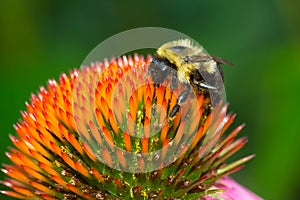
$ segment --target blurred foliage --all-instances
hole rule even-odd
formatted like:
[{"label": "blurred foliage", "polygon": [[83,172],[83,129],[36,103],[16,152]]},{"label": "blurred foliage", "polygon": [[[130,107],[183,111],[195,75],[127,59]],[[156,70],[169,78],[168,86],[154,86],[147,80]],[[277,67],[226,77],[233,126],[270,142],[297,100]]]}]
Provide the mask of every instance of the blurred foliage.
[{"label": "blurred foliage", "polygon": [[[264,198],[273,200],[292,199],[297,199],[299,182],[300,177],[297,168],[300,163],[297,143],[300,139],[299,103],[300,99],[300,23],[300,2],[295,0],[278,1],[264,0],[242,1],[235,0],[231,1],[217,0],[213,2],[206,0],[170,1],[90,1],[68,1],[2,0],[0,4],[0,89],[1,93],[0,106],[0,130],[2,134],[0,144],[0,158],[3,163],[9,162],[4,153],[11,144],[7,135],[10,133],[15,134],[12,126],[20,117],[19,110],[25,109],[24,101],[28,101],[31,92],[36,93],[39,86],[44,85],[49,78],[58,78],[60,73],[78,67],[90,50],[107,38],[119,32],[138,27],[151,26],[170,28],[184,33],[192,37],[205,47],[208,52],[225,58],[234,62],[236,67],[224,67],[227,99],[230,103],[230,109],[239,114],[236,124],[246,122],[247,126],[243,133],[249,137],[249,144],[240,154],[244,155],[254,153],[258,156],[248,164],[245,169],[235,174],[234,178]],[[2,195],[0,199],[11,199]],[[4,177],[1,173],[0,180]]]}]

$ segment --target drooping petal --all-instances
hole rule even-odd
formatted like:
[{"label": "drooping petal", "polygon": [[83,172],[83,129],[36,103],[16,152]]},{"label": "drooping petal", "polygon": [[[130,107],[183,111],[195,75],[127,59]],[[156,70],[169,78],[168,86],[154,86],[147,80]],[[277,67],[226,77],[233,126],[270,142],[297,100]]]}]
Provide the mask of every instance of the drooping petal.
[{"label": "drooping petal", "polygon": [[262,200],[262,198],[258,196],[246,188],[235,181],[231,178],[227,177],[223,177],[215,182],[211,188],[212,189],[219,189],[224,191],[213,194],[204,196],[203,199],[206,200],[220,200],[218,199],[227,200]]}]

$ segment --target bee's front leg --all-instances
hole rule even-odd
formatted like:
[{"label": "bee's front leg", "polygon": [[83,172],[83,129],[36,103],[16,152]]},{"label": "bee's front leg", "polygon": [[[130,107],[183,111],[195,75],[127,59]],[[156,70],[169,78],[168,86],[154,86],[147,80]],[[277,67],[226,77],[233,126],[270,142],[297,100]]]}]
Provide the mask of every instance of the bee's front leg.
[{"label": "bee's front leg", "polygon": [[171,78],[171,85],[170,86],[171,90],[173,90],[178,87],[179,83],[177,72],[174,70],[170,70]]}]

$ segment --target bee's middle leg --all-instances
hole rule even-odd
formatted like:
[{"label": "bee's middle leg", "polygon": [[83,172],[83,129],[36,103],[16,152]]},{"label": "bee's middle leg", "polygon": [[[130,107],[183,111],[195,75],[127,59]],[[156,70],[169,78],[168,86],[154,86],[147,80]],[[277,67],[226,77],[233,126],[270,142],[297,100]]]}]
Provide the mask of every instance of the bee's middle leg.
[{"label": "bee's middle leg", "polygon": [[176,104],[173,108],[171,112],[170,113],[169,117],[172,119],[174,118],[179,111],[182,104],[184,104],[187,100],[191,93],[191,86],[190,86],[187,84],[185,84],[184,90],[179,96],[177,99]]}]

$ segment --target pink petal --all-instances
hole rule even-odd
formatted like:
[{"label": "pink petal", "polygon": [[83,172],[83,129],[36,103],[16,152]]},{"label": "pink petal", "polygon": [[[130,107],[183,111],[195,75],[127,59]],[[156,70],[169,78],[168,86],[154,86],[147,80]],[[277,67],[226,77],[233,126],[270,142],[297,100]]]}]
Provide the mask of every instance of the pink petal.
[{"label": "pink petal", "polygon": [[203,200],[221,200],[219,199],[226,200],[262,200],[262,198],[258,196],[244,187],[242,186],[232,179],[228,177],[224,177],[214,183],[214,185],[210,188],[213,189],[220,189],[225,191],[223,192],[217,193],[212,195],[208,195],[204,196]]}]

